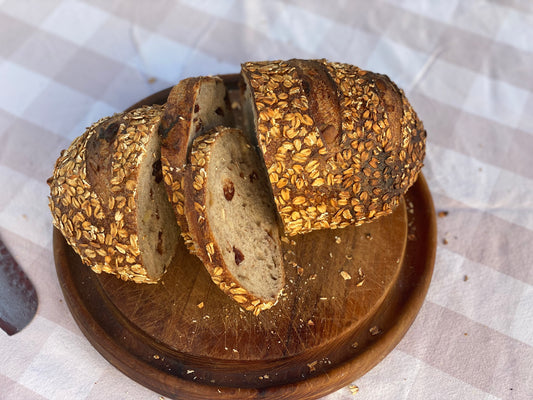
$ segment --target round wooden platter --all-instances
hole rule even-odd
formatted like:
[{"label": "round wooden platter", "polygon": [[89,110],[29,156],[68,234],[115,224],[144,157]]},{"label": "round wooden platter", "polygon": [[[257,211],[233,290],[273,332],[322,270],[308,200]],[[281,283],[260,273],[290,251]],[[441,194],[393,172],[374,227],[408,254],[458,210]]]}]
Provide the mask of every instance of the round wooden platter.
[{"label": "round wooden platter", "polygon": [[[216,287],[198,259],[189,254],[182,242],[174,259],[160,283],[153,285],[124,282],[110,275],[93,273],[70,248],[58,230],[54,230],[54,253],[58,277],[67,303],[77,323],[92,345],[112,364],[129,377],[163,395],[178,399],[235,398],[256,399],[315,399],[337,390],[361,376],[383,359],[398,343],[413,321],[423,302],[431,279],[436,249],[436,224],[432,199],[424,178],[421,174],[398,208],[390,215],[369,224],[337,230],[325,230],[297,236],[283,243],[287,283],[278,305],[255,316],[245,311]],[[163,103],[166,98],[167,90],[143,100],[143,104]]]}]

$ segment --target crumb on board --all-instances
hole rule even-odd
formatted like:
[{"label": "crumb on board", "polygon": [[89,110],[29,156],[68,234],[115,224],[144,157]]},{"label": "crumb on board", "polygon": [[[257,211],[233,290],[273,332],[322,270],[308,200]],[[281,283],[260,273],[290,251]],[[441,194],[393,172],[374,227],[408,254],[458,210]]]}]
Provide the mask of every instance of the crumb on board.
[{"label": "crumb on board", "polygon": [[316,366],[318,362],[318,360],[317,362],[316,360],[312,362],[307,364],[308,367],[310,372],[312,372],[316,371]]},{"label": "crumb on board", "polygon": [[379,335],[383,331],[377,326],[372,326],[369,330],[370,334],[373,336]]},{"label": "crumb on board", "polygon": [[197,307],[201,309],[204,307],[204,302],[201,302],[197,304]]},{"label": "crumb on board", "polygon": [[465,274],[463,278],[463,281],[466,281],[464,282],[468,281],[469,278],[468,275]]},{"label": "crumb on board", "polygon": [[161,357],[159,355],[155,354],[153,356],[154,359],[158,359]]},{"label": "crumb on board", "polygon": [[349,280],[351,279],[351,275],[347,272],[343,270],[340,273],[340,274],[344,280]]},{"label": "crumb on board", "polygon": [[373,238],[371,234],[372,233],[366,233],[366,234],[365,236],[367,240],[372,240]]},{"label": "crumb on board", "polygon": [[307,325],[312,326],[314,326],[315,325],[312,319],[310,319],[307,321]]},{"label": "crumb on board", "polygon": [[354,341],[351,346],[354,350],[355,349],[359,346],[359,343],[356,341]]},{"label": "crumb on board", "polygon": [[445,210],[441,210],[443,211],[439,211],[437,215],[438,215],[439,218],[442,218],[448,216],[449,212]]},{"label": "crumb on board", "polygon": [[448,244],[448,240],[445,238],[443,238],[442,241],[443,245],[447,245]]},{"label": "crumb on board", "polygon": [[304,272],[304,268],[303,268],[299,266],[297,268],[297,274],[300,276],[302,276]]},{"label": "crumb on board", "polygon": [[339,236],[335,236],[335,242],[336,244],[340,244],[342,241],[340,237]]},{"label": "crumb on board", "polygon": [[315,280],[317,278],[317,274],[315,273],[313,274],[310,276],[309,275],[309,280]]}]

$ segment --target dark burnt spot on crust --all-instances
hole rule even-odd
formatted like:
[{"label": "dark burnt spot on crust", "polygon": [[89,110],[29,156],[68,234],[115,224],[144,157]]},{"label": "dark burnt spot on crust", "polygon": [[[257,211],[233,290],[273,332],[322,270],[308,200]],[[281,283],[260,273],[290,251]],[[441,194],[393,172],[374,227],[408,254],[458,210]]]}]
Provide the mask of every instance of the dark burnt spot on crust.
[{"label": "dark burnt spot on crust", "polygon": [[109,142],[113,141],[115,138],[119,130],[120,126],[121,125],[117,122],[111,122],[111,123],[107,125],[104,128],[103,126],[98,129],[98,137],[99,139],[103,139]]},{"label": "dark burnt spot on crust", "polygon": [[154,176],[156,184],[157,183],[161,183],[163,179],[162,168],[161,160],[159,159],[155,161],[152,166],[152,176]]},{"label": "dark burnt spot on crust", "polygon": [[233,245],[233,249],[232,249],[235,256],[235,261],[236,265],[240,265],[244,260],[244,255],[239,249],[234,246]]}]

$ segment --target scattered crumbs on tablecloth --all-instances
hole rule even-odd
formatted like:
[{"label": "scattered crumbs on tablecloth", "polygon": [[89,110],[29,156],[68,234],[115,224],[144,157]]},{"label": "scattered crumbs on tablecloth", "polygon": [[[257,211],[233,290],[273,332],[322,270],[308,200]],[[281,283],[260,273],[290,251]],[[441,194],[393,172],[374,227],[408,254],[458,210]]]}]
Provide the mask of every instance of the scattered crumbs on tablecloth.
[{"label": "scattered crumbs on tablecloth", "polygon": [[439,218],[442,218],[448,216],[449,212],[445,210],[441,210],[443,211],[439,211],[437,215],[438,215]]},{"label": "scattered crumbs on tablecloth", "polygon": [[448,244],[448,240],[445,238],[443,238],[442,241],[443,245],[447,245]]},{"label": "scattered crumbs on tablecloth", "polygon": [[149,84],[153,84],[158,80],[154,77],[149,77],[147,81],[148,81]]},{"label": "scattered crumbs on tablecloth", "polygon": [[379,335],[383,331],[377,326],[372,326],[369,330],[370,334],[373,336]]},{"label": "scattered crumbs on tablecloth", "polygon": [[204,302],[203,301],[197,304],[198,309],[199,307],[201,310],[204,306]]},{"label": "scattered crumbs on tablecloth", "polygon": [[359,391],[359,387],[356,385],[350,385],[349,388],[350,392],[351,390],[352,395],[354,395],[358,393]]},{"label": "scattered crumbs on tablecloth", "polygon": [[464,336],[468,336],[468,333],[466,332],[465,331]]},{"label": "scattered crumbs on tablecloth", "polygon": [[335,236],[335,242],[336,244],[340,244],[342,241],[340,237],[339,236]]},{"label": "scattered crumbs on tablecloth", "polygon": [[340,273],[340,274],[344,280],[349,280],[351,279],[351,275],[347,272],[343,270]]},{"label": "scattered crumbs on tablecloth", "polygon": [[465,274],[463,277],[463,281],[465,282],[468,281],[469,278],[468,275]]}]

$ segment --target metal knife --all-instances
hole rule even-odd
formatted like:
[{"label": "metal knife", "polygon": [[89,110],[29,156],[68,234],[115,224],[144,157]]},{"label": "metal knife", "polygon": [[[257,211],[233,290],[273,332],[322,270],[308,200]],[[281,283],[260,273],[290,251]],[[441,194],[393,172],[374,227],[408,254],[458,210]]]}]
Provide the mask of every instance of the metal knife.
[{"label": "metal knife", "polygon": [[9,336],[19,332],[32,320],[36,312],[38,300],[35,288],[27,276],[10,253],[0,238],[0,328],[4,330]]}]

